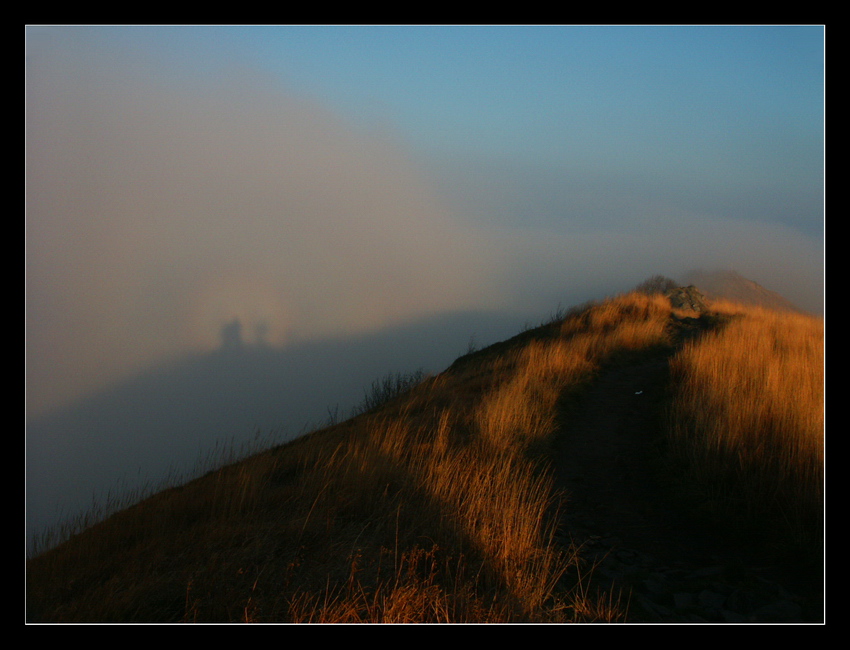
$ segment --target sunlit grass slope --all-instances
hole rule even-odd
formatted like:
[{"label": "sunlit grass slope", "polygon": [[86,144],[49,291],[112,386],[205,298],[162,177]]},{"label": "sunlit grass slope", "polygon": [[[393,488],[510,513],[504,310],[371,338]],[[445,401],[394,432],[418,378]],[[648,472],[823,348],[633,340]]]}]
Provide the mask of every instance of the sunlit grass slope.
[{"label": "sunlit grass slope", "polygon": [[672,362],[676,395],[670,414],[671,435],[680,457],[690,467],[691,488],[703,497],[703,505],[721,519],[755,523],[758,530],[747,532],[774,536],[774,546],[786,551],[797,545],[808,550],[821,548],[824,474],[824,340],[823,319],[804,315],[714,302],[713,309],[730,317],[727,325],[685,345]]},{"label": "sunlit grass slope", "polygon": [[[445,373],[425,379],[394,399],[370,401],[370,411],[159,494],[117,514],[28,562],[28,620],[37,621],[524,622],[613,621],[624,619],[624,606],[605,596],[588,597],[587,574],[579,552],[555,537],[559,508],[568,507],[554,491],[547,451],[558,426],[559,404],[578,398],[603,364],[644,351],[670,348],[672,309],[663,297],[632,294],[573,311],[502,343],[461,357]],[[696,418],[702,406],[687,407],[686,394],[702,395],[709,372],[690,360],[704,345],[696,340],[676,359],[681,395],[674,410],[676,439],[698,450],[707,427]],[[806,422],[807,434],[771,434],[771,451],[762,448],[751,460],[756,466],[779,446],[790,444],[794,447],[780,452],[782,467],[794,467],[799,454],[811,454],[799,436],[817,437],[817,421]],[[817,457],[805,456],[805,466],[791,480],[817,481]],[[708,477],[712,460],[694,450],[686,452],[688,462],[705,463]],[[777,425],[801,416],[761,410]],[[719,393],[709,410],[718,414],[726,407]],[[806,403],[817,408],[815,388]],[[738,336],[731,327],[717,337]],[[804,353],[818,356],[816,344]],[[744,374],[762,372],[744,365]],[[749,323],[749,314],[732,323]]]}]

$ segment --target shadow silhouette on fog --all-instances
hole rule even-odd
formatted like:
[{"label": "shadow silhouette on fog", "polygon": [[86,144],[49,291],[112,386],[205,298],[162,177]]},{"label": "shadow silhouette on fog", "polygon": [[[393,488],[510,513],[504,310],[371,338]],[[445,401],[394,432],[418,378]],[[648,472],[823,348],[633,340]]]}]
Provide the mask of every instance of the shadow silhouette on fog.
[{"label": "shadow silhouette on fog", "polygon": [[27,526],[30,534],[90,508],[94,498],[101,503],[108,491],[156,487],[165,480],[206,468],[220,459],[207,457],[213,450],[250,443],[257,435],[284,442],[324,423],[337,414],[345,418],[361,402],[371,382],[392,372],[440,372],[467,350],[472,340],[485,345],[518,333],[524,322],[519,316],[501,312],[473,312],[448,314],[366,335],[292,345],[281,350],[266,345],[262,329],[255,332],[256,342],[246,343],[239,320],[225,324],[221,330],[221,347],[212,353],[192,355],[153,369],[59,411],[27,423]]},{"label": "shadow silhouette on fog", "polygon": [[240,349],[244,344],[242,337],[242,325],[238,318],[222,326],[221,331],[221,350],[234,349]]}]

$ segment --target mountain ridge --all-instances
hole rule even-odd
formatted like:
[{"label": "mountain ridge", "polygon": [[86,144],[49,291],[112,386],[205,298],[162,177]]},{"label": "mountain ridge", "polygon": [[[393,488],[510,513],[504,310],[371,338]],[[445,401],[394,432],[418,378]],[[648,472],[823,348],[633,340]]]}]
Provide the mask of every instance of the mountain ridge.
[{"label": "mountain ridge", "polygon": [[804,311],[780,294],[770,290],[732,270],[692,270],[685,274],[683,278],[685,284],[697,286],[708,299],[713,300],[722,299],[770,309],[797,312]]},{"label": "mountain ridge", "polygon": [[[577,307],[506,340],[459,357],[448,369],[352,418],[165,491],[115,515],[28,562],[28,621],[395,622],[791,622],[819,620],[817,573],[800,566],[805,589],[791,593],[787,576],[753,566],[784,555],[769,543],[784,518],[741,516],[718,496],[705,497],[697,472],[679,466],[664,414],[679,403],[674,397],[697,370],[685,370],[689,354],[710,342],[737,337],[735,327],[748,326],[767,332],[759,319],[779,319],[783,326],[768,331],[783,336],[792,328],[818,326],[818,320],[786,312],[774,314],[675,310],[663,296],[632,293]],[[667,520],[668,508],[680,509],[696,522],[693,539],[721,539],[722,557],[681,555],[691,524],[676,523],[682,539],[674,539],[650,522]],[[796,400],[778,399],[801,409],[803,383],[788,372],[774,373],[792,382]],[[818,357],[805,335],[801,340],[808,369]],[[732,371],[740,368],[741,356],[731,354]],[[758,485],[768,485],[767,474],[759,474]],[[747,555],[735,555],[743,540]],[[733,373],[723,370],[724,388]],[[670,504],[658,494],[677,496]],[[716,510],[725,524],[715,525]]]}]

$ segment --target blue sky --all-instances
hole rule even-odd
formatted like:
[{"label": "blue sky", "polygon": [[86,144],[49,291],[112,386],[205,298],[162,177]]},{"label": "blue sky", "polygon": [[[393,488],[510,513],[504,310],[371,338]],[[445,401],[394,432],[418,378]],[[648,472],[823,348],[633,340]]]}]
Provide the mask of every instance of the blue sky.
[{"label": "blue sky", "polygon": [[350,119],[396,129],[414,150],[435,156],[458,156],[567,167],[585,166],[630,172],[637,168],[686,180],[688,172],[705,173],[712,182],[769,182],[781,174],[807,173],[801,184],[817,177],[822,158],[823,110],[823,29],[814,27],[313,27],[220,29],[212,41],[202,29],[174,50],[186,67],[202,53],[210,76],[228,64],[251,66],[296,91],[313,94]]},{"label": "blue sky", "polygon": [[545,313],[556,306],[625,289],[653,273],[673,275],[695,268],[731,267],[813,310],[821,304],[823,276],[824,36],[823,27],[391,26],[41,27],[27,27],[27,280],[29,389],[33,404],[56,405],[179,354],[214,348],[220,328],[236,318],[280,348],[294,341],[368,331],[449,311],[495,309]]}]

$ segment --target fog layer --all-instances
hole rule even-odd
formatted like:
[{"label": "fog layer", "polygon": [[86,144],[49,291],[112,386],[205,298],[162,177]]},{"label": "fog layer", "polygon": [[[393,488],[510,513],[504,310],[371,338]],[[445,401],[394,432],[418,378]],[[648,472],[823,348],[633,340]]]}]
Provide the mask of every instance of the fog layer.
[{"label": "fog layer", "polygon": [[229,77],[214,88],[180,87],[135,70],[119,70],[86,60],[47,60],[34,55],[29,68],[27,187],[27,314],[29,412],[37,413],[177,354],[214,349],[222,325],[239,317],[247,335],[274,346],[337,334],[367,331],[442,311],[492,306],[500,300],[492,269],[499,252],[446,213],[399,147],[383,134],[361,134],[311,101]]},{"label": "fog layer", "polygon": [[282,427],[293,434],[340,403],[345,411],[368,382],[385,372],[443,369],[476,333],[484,344],[509,335],[524,322],[535,323],[558,308],[628,289],[656,272],[674,276],[692,268],[732,268],[810,310],[822,309],[824,234],[794,227],[794,220],[748,219],[741,204],[729,212],[698,209],[713,191],[709,184],[695,203],[686,198],[697,183],[664,187],[664,175],[622,177],[575,161],[561,183],[558,168],[539,173],[526,162],[490,164],[475,156],[420,154],[391,122],[352,122],[320,100],[246,67],[196,78],[137,52],[104,49],[94,40],[70,38],[61,30],[29,43],[26,74],[26,396],[29,501],[50,512],[62,495],[85,493],[107,490],[118,475],[152,475],[195,458],[218,439]]}]

